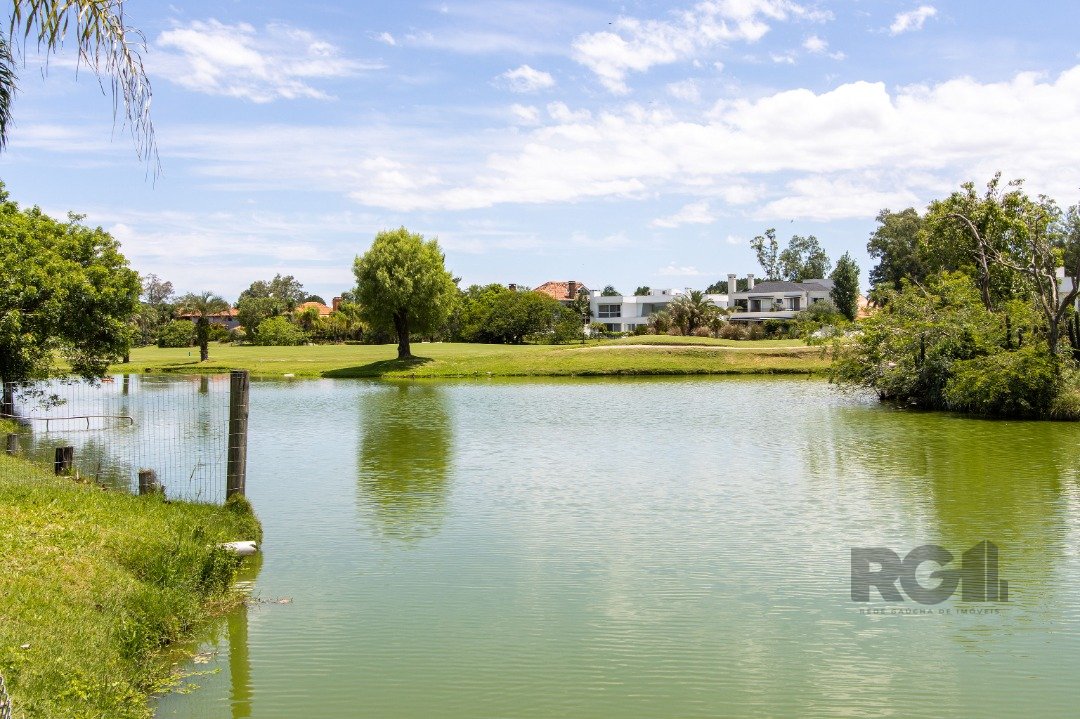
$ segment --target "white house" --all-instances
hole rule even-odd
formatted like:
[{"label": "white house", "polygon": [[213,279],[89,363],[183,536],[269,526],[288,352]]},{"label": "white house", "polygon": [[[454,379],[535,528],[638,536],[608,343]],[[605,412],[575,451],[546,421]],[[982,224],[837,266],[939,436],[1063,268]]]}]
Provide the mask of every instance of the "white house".
[{"label": "white house", "polygon": [[[736,322],[760,322],[770,319],[791,319],[800,311],[815,303],[828,299],[833,286],[833,279],[812,279],[801,282],[779,281],[767,280],[756,284],[752,273],[747,275],[748,290],[741,292],[729,293],[731,312],[728,320]],[[728,274],[728,288],[735,287],[736,275]]]},{"label": "white house", "polygon": [[[690,290],[670,289],[650,290],[648,295],[634,296],[601,296],[600,291],[593,291],[590,299],[592,314],[592,321],[603,323],[609,332],[631,332],[638,326],[647,325],[650,316],[656,312],[667,309],[671,303],[681,296],[689,294]],[[723,294],[708,294],[704,296],[717,307],[724,308],[728,307],[728,296]]]}]

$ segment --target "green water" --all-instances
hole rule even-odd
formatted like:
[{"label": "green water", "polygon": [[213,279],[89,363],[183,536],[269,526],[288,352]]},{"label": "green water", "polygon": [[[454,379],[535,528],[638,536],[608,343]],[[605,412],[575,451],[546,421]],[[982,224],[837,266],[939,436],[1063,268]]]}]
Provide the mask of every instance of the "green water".
[{"label": "green water", "polygon": [[[423,383],[401,384],[334,381],[254,384],[248,490],[266,529],[266,541],[254,591],[265,601],[223,621],[202,649],[215,653],[193,694],[163,698],[157,716],[172,717],[359,717],[536,718],[1076,716],[1080,692],[1080,425],[984,421],[887,409],[866,398],[840,396],[818,380],[664,380]],[[857,604],[850,597],[850,547],[887,546],[902,554],[919,544],[938,543],[957,555],[984,538],[997,544],[1011,600],[1007,605],[945,601],[930,616],[863,611],[919,608],[914,602]]]}]

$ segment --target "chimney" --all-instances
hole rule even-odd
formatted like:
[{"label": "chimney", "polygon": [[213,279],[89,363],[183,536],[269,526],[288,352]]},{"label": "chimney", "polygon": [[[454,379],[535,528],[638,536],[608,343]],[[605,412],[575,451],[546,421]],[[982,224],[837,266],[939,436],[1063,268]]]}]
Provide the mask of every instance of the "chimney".
[{"label": "chimney", "polygon": [[747,282],[748,290],[753,290],[755,285],[755,279],[753,273],[748,273],[747,278]]},{"label": "chimney", "polygon": [[517,286],[515,283],[512,283],[508,284],[508,289],[512,292],[516,292],[517,290]]},{"label": "chimney", "polygon": [[729,297],[737,291],[737,275],[730,272],[727,276],[728,287],[727,288],[727,293]]},{"label": "chimney", "polygon": [[342,296],[337,296],[332,299],[332,311],[338,311],[342,302]]},{"label": "chimney", "polygon": [[572,280],[568,282],[568,295],[570,299],[576,299],[577,295],[578,287],[578,283]]}]

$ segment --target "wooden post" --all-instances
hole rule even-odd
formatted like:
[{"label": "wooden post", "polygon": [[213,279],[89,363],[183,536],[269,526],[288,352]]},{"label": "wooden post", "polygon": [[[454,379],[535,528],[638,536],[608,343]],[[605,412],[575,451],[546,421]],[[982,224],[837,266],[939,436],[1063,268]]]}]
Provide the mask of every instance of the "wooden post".
[{"label": "wooden post", "polygon": [[18,435],[14,433],[8,433],[6,441],[6,448],[7,454],[13,456],[18,454],[19,445],[18,444]]},{"label": "wooden post", "polygon": [[140,470],[138,474],[139,488],[139,492],[140,496],[155,493],[164,493],[164,487],[158,481],[156,472],[152,470]]},{"label": "wooden post", "polygon": [[228,434],[227,469],[226,499],[236,494],[246,495],[246,462],[249,395],[249,373],[245,370],[236,370],[231,372],[230,383],[230,404]]},{"label": "wooden post", "polygon": [[54,470],[56,475],[63,475],[70,474],[73,468],[74,454],[74,446],[63,446],[55,448],[55,457]]},{"label": "wooden post", "polygon": [[0,399],[0,417],[7,418],[14,418],[14,398],[15,382],[4,382],[2,385],[2,391]]}]

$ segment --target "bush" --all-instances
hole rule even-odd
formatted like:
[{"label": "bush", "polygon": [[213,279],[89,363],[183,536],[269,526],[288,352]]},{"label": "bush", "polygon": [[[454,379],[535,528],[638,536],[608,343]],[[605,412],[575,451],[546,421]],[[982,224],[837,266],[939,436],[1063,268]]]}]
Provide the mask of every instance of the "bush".
[{"label": "bush", "polygon": [[260,323],[254,337],[254,344],[266,346],[292,346],[304,344],[308,339],[302,330],[286,318],[282,316],[277,316],[265,320]]},{"label": "bush", "polygon": [[229,330],[223,325],[215,323],[211,323],[209,329],[209,333],[208,337],[210,341],[223,342],[229,341]]},{"label": "bush", "polygon": [[634,326],[633,335],[638,336],[645,335],[649,333],[649,327],[645,324],[639,324]]},{"label": "bush", "polygon": [[945,386],[944,395],[948,409],[982,415],[1008,417],[1039,417],[1048,415],[1061,389],[1060,375],[1054,361],[1043,346],[1030,345],[1016,351],[1006,351],[953,363],[951,376]]},{"label": "bush", "polygon": [[712,337],[712,331],[707,327],[698,327],[693,330],[692,335],[696,337]]},{"label": "bush", "polygon": [[171,320],[162,329],[158,337],[157,343],[159,347],[166,348],[189,347],[193,346],[195,342],[195,327],[194,323],[188,320]]},{"label": "bush", "polygon": [[761,323],[753,323],[748,326],[746,339],[753,340],[765,339],[765,330]]},{"label": "bush", "polygon": [[239,343],[244,342],[248,340],[248,332],[242,327],[237,327],[229,331],[229,337],[228,341]]},{"label": "bush", "polygon": [[729,322],[719,329],[718,336],[723,339],[734,340],[743,340],[747,338],[747,332],[744,325]]}]

